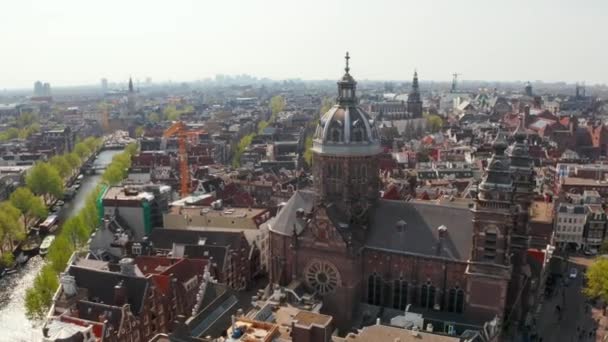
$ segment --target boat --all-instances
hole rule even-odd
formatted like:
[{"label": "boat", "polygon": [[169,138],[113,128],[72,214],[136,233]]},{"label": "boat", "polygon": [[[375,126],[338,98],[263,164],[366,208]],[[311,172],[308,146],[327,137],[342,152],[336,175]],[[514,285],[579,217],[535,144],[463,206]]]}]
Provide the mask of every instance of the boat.
[{"label": "boat", "polygon": [[59,220],[59,216],[54,214],[50,214],[44,221],[38,225],[39,230],[43,233],[52,233],[55,229],[56,231],[58,220]]},{"label": "boat", "polygon": [[39,253],[41,256],[45,256],[48,252],[49,249],[53,242],[55,238],[55,236],[53,235],[47,235],[43,240],[39,248]]},{"label": "boat", "polygon": [[21,244],[20,248],[24,255],[27,256],[32,256],[37,254],[41,243],[41,239],[39,235],[37,234],[33,234],[28,236],[26,240]]}]

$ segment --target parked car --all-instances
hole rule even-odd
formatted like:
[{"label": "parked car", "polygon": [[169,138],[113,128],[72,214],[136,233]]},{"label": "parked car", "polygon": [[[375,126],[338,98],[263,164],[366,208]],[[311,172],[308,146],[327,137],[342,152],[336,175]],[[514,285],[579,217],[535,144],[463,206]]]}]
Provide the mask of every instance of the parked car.
[{"label": "parked car", "polygon": [[578,274],[578,269],[574,268],[573,267],[570,271],[569,276],[569,278],[574,279],[576,279]]}]

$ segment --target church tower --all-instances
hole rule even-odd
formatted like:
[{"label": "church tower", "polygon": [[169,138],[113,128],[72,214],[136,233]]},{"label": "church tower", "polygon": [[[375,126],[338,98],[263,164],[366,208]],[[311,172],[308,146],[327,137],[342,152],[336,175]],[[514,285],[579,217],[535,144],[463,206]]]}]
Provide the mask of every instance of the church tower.
[{"label": "church tower", "polygon": [[418,77],[417,71],[414,72],[411,91],[408,96],[407,105],[407,111],[411,116],[413,118],[422,118],[422,103],[420,94],[419,90]]},{"label": "church tower", "polygon": [[378,198],[379,184],[378,155],[381,151],[379,137],[373,121],[370,117],[358,104],[358,100],[356,96],[356,82],[350,74],[349,57],[347,52],[345,59],[345,73],[338,83],[338,90],[337,103],[326,113],[321,117],[313,139],[313,166],[314,186],[319,197],[322,202],[335,204],[351,221],[362,219],[370,206]]},{"label": "church tower", "polygon": [[135,96],[136,96],[133,85],[132,79],[130,76],[128,86],[127,102],[128,112],[129,115],[133,115],[135,113],[136,105],[136,101]]},{"label": "church tower", "polygon": [[529,228],[529,209],[533,200],[536,186],[535,182],[534,161],[530,155],[526,132],[521,118],[520,123],[513,134],[514,142],[507,151],[510,162],[510,167],[513,183],[514,224],[510,239],[511,259],[513,270],[509,288],[507,304],[508,320],[513,321],[519,321],[530,308],[527,300],[530,288],[529,283],[530,276],[527,251],[530,245]]},{"label": "church tower", "polygon": [[505,154],[508,145],[504,136],[500,131],[493,143],[494,152],[489,162],[485,173],[479,186],[478,196],[473,207],[473,240],[472,249],[466,272],[468,278],[467,291],[468,296],[472,293],[487,293],[489,296],[470,296],[469,307],[468,311],[482,319],[490,320],[497,316],[502,319],[505,309],[505,304],[507,300],[508,285],[512,270],[511,263],[510,236],[513,229],[514,219],[513,192],[514,188],[509,160]]}]

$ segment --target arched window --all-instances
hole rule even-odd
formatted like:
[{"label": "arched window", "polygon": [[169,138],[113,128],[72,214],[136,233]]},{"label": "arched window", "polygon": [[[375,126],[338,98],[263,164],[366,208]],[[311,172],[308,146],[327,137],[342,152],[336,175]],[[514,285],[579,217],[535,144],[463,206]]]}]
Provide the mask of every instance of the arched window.
[{"label": "arched window", "polygon": [[449,312],[453,312],[455,311],[456,293],[456,289],[453,288],[449,290],[448,295],[447,311]]},{"label": "arched window", "polygon": [[393,302],[392,307],[400,310],[404,310],[408,303],[408,282],[404,281],[402,277],[398,280],[394,280],[393,289]]},{"label": "arched window", "polygon": [[416,286],[414,285],[412,285],[409,287],[410,297],[411,295],[409,303],[413,304],[414,305],[418,305],[419,297],[419,293],[420,289]]},{"label": "arched window", "polygon": [[342,139],[342,133],[341,129],[337,127],[333,127],[330,132],[330,138],[332,142],[340,142]]},{"label": "arched window", "polygon": [[485,230],[484,249],[484,259],[488,261],[494,261],[496,257],[497,242],[498,234],[498,229],[494,226],[490,226]]},{"label": "arched window", "polygon": [[458,313],[462,313],[464,310],[464,290],[460,289],[457,289],[456,292],[456,298],[455,311]]},{"label": "arched window", "polygon": [[365,165],[361,165],[361,178],[365,179],[366,177],[367,179],[367,166]]},{"label": "arched window", "polygon": [[382,305],[382,278],[374,272],[368,279],[368,303],[374,305]]},{"label": "arched window", "polygon": [[421,290],[421,300],[420,305],[425,308],[430,309],[432,309],[435,303],[435,298],[436,288],[429,282],[425,283],[427,284],[422,285]]}]

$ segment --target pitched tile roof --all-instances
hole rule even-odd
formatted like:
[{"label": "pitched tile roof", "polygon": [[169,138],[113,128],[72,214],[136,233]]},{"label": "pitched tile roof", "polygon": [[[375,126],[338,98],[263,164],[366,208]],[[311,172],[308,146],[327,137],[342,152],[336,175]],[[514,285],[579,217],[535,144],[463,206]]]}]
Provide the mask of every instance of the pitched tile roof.
[{"label": "pitched tile roof", "polygon": [[[373,209],[371,218],[369,231],[365,245],[369,248],[376,248],[398,252],[411,253],[431,256],[435,256],[439,240],[437,228],[443,225],[447,228],[447,233],[441,244],[441,257],[457,260],[466,261],[470,254],[472,246],[473,216],[471,210],[463,206],[438,205],[433,203],[409,202],[385,200],[380,200]],[[401,220],[405,221],[406,225],[402,232],[397,232],[397,222]]]}]

